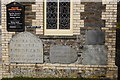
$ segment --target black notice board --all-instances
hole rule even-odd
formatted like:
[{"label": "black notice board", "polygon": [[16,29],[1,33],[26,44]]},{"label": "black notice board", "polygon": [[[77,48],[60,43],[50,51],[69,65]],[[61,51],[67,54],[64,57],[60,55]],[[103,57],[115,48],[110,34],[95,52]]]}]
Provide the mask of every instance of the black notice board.
[{"label": "black notice board", "polygon": [[6,15],[7,17],[7,31],[12,32],[21,32],[25,31],[25,7],[21,4],[17,2],[13,2],[6,5],[6,7],[7,11],[6,9],[7,13]]}]

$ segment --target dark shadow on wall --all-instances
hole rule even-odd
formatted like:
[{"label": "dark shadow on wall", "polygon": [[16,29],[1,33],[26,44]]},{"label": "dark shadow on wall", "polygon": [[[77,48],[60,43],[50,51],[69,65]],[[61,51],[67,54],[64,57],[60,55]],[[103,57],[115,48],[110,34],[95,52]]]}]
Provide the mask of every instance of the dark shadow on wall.
[{"label": "dark shadow on wall", "polygon": [[116,35],[116,59],[115,63],[118,67],[118,80],[120,80],[120,2],[118,2],[117,9],[117,27],[116,32],[117,30]]}]

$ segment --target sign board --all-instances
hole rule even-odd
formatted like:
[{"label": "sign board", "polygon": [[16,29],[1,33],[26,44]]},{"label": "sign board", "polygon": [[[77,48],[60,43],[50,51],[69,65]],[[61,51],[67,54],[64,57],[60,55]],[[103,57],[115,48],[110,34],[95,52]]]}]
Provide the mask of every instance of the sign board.
[{"label": "sign board", "polygon": [[21,32],[25,30],[24,23],[25,25],[25,19],[24,21],[25,13],[25,7],[21,4],[16,2],[12,2],[12,3],[6,5],[7,9],[6,12],[7,10],[7,31],[14,32]]}]

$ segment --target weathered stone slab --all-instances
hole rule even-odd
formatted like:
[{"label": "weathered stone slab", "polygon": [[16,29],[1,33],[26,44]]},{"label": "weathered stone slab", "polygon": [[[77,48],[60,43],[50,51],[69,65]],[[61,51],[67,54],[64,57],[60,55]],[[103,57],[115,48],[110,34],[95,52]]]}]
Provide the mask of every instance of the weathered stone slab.
[{"label": "weathered stone slab", "polygon": [[103,45],[85,45],[84,48],[84,52],[82,56],[83,56],[83,60],[82,64],[87,65],[106,65],[107,63],[107,48]]},{"label": "weathered stone slab", "polygon": [[105,32],[104,31],[96,30],[88,30],[87,32],[86,30],[86,34],[85,43],[87,45],[97,45],[104,44],[105,38]]},{"label": "weathered stone slab", "polygon": [[41,40],[34,35],[29,32],[23,32],[21,33],[20,33],[15,36],[11,39],[9,47],[10,57],[10,62],[21,63],[43,63],[43,45]]},{"label": "weathered stone slab", "polygon": [[57,46],[54,46],[50,47],[50,62],[53,63],[64,63],[62,64],[67,63],[65,64],[70,63],[74,63],[77,59],[78,58],[77,55],[76,51],[69,46],[55,45]]}]

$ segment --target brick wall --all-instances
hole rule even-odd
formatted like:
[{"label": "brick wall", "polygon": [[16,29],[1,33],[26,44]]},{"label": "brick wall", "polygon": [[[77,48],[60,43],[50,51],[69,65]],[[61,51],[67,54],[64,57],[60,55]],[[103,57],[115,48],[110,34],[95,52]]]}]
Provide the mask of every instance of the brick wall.
[{"label": "brick wall", "polygon": [[[27,29],[27,31],[29,31],[36,35],[37,36],[43,41],[44,45],[44,57],[48,57],[47,59],[44,59],[44,63],[42,64],[22,64],[10,63],[9,58],[9,43],[12,37],[18,33],[12,32],[10,32],[6,31],[6,7],[5,5],[10,2],[5,2],[7,3],[2,3],[2,55],[3,67],[3,71],[2,73],[3,77],[12,77],[16,76],[37,77],[76,77],[97,78],[101,78],[105,77],[106,78],[110,78],[115,79],[117,76],[117,68],[115,65],[115,47],[116,35],[116,31],[115,29],[116,25],[117,7],[117,3],[108,3],[104,2],[100,3],[93,3],[94,6],[93,6],[91,10],[94,9],[95,4],[99,4],[97,8],[99,9],[100,6],[100,10],[99,12],[98,10],[98,14],[90,17],[90,12],[89,12],[88,15],[86,10],[89,10],[89,3],[74,2],[73,5],[73,35],[75,36],[44,36],[44,31],[43,26],[44,28],[43,21],[43,2],[25,3],[24,1],[22,4],[26,5],[26,25],[39,26],[41,26],[41,28],[33,29]],[[78,52],[76,53],[82,55],[83,51],[84,51],[83,46],[86,45],[85,42],[85,37],[86,33],[84,33],[88,30],[98,30],[105,31],[105,42],[101,45],[105,45],[107,48],[107,65],[82,65],[82,63],[81,62],[69,64],[52,64],[49,62],[49,52],[50,46],[57,44],[63,45],[67,45],[71,46]],[[91,24],[93,23],[97,23],[92,25],[96,26],[95,25],[103,24],[102,26],[95,28],[88,26],[86,26],[87,23]],[[90,20],[94,18],[94,19],[98,19],[97,21],[93,20],[93,22],[86,22],[84,19],[86,16],[91,18],[90,19]],[[104,8],[101,9],[101,6],[102,7]],[[81,15],[84,14],[86,15]]]}]

